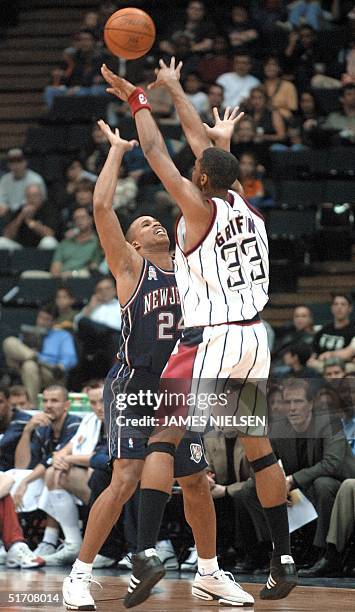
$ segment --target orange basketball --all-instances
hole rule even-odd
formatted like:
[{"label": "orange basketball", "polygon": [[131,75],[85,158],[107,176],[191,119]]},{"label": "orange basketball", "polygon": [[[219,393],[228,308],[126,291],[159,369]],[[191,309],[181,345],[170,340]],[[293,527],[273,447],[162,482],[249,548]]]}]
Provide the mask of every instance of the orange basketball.
[{"label": "orange basketball", "polygon": [[114,55],[126,59],[136,59],[146,54],[151,48],[155,40],[156,30],[154,23],[150,16],[142,10],[132,7],[122,9],[117,11],[110,16],[105,25],[104,32],[104,40],[106,45]]}]

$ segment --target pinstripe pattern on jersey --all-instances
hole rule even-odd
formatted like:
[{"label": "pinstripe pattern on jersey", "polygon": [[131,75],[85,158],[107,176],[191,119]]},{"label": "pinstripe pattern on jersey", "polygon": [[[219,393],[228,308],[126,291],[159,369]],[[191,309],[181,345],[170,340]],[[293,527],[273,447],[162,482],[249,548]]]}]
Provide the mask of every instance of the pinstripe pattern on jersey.
[{"label": "pinstripe pattern on jersey", "polygon": [[[212,198],[216,211],[215,220],[199,245],[194,249],[184,253],[185,235],[185,221],[183,217],[178,220],[176,228],[177,241],[176,256],[176,278],[180,294],[182,296],[185,326],[189,327],[213,325],[251,319],[262,310],[268,299],[268,276],[269,272],[267,238],[264,222],[260,214],[256,211],[236,193],[230,192],[229,202],[218,198]],[[237,223],[242,218],[242,225]]]}]

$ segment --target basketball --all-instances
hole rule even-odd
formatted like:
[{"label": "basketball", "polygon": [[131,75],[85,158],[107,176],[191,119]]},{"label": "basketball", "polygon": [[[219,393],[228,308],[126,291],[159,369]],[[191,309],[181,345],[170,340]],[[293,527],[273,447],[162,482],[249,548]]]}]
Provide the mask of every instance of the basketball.
[{"label": "basketball", "polygon": [[150,16],[142,10],[133,7],[119,10],[112,14],[106,22],[104,30],[104,41],[109,50],[116,56],[126,59],[136,59],[146,54],[151,48],[155,40],[156,30],[154,23]]}]

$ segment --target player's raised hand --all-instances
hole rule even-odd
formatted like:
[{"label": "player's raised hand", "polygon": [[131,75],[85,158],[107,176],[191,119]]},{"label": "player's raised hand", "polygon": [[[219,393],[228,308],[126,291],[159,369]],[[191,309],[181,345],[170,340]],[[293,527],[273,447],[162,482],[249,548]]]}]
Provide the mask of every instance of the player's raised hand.
[{"label": "player's raised hand", "polygon": [[107,92],[112,94],[124,101],[127,101],[129,97],[133,92],[137,88],[127,80],[120,77],[107,68],[106,64],[103,64],[101,68],[101,73],[103,77],[106,81],[111,87],[107,88]]},{"label": "player's raised hand", "polygon": [[109,125],[102,120],[98,120],[98,124],[101,130],[104,134],[112,146],[120,147],[124,149],[124,151],[128,151],[133,149],[138,144],[137,140],[132,140],[128,141],[121,138],[118,127],[114,130],[116,131],[112,131]]},{"label": "player's raised hand", "polygon": [[226,140],[230,141],[232,137],[236,125],[243,117],[245,112],[239,112],[239,106],[235,107],[232,111],[230,106],[227,106],[224,112],[223,120],[220,116],[217,107],[212,108],[215,121],[215,125],[211,127],[206,124],[204,124],[208,136],[213,142],[217,143],[220,140]]},{"label": "player's raised hand", "polygon": [[148,90],[154,89],[160,87],[168,87],[180,80],[181,69],[183,64],[182,64],[181,60],[176,67],[176,62],[175,57],[171,57],[170,64],[168,67],[162,59],[159,60],[159,64],[160,68],[155,69],[156,81],[148,85]]}]

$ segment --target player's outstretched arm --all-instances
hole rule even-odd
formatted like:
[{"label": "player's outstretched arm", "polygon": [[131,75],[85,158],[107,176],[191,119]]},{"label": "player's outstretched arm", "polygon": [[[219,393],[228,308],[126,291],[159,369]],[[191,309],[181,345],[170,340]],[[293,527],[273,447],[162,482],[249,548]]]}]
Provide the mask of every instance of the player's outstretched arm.
[{"label": "player's outstretched arm", "polygon": [[167,190],[182,211],[190,226],[196,227],[196,232],[202,232],[208,227],[212,214],[212,208],[209,202],[205,201],[196,186],[190,181],[182,177],[170,157],[159,129],[149,109],[149,105],[143,91],[138,89],[133,85],[124,79],[115,75],[104,65],[101,70],[105,79],[111,86],[108,91],[123,100],[131,102],[133,107],[132,97],[137,99],[134,103],[136,107],[134,116],[141,146],[145,156],[151,168],[160,179]]},{"label": "player's outstretched arm", "polygon": [[120,137],[118,129],[112,132],[110,128],[104,121],[100,120],[98,125],[111,145],[106,161],[96,183],[93,198],[93,206],[95,222],[101,244],[104,250],[108,265],[112,273],[116,277],[127,271],[133,271],[135,267],[141,267],[141,258],[132,246],[127,243],[117,216],[112,207],[114,195],[117,184],[119,172],[123,156],[126,151],[130,150],[138,143],[133,140],[129,142]]},{"label": "player's outstretched arm", "polygon": [[225,150],[230,151],[230,141],[236,124],[244,115],[244,113],[238,113],[239,106],[232,110],[228,107],[225,112],[223,119],[220,118],[217,109],[213,109],[215,120],[215,125],[212,129],[203,124],[199,115],[184,91],[180,83],[180,72],[182,65],[182,61],[175,67],[175,58],[171,57],[170,66],[166,65],[163,60],[158,61],[160,68],[155,71],[157,76],[156,81],[148,86],[148,89],[154,89],[160,87],[165,87],[170,93],[172,97],[183,129],[186,137],[197,159],[207,147],[212,146],[212,142],[217,146]]},{"label": "player's outstretched arm", "polygon": [[207,134],[200,117],[195,108],[186,95],[180,83],[180,72],[182,65],[182,61],[175,67],[175,57],[171,57],[170,66],[166,66],[163,60],[159,60],[159,64],[160,68],[156,69],[156,81],[148,85],[148,90],[160,87],[164,87],[170,92],[186,138],[196,158],[200,157],[203,151],[212,144]]}]

